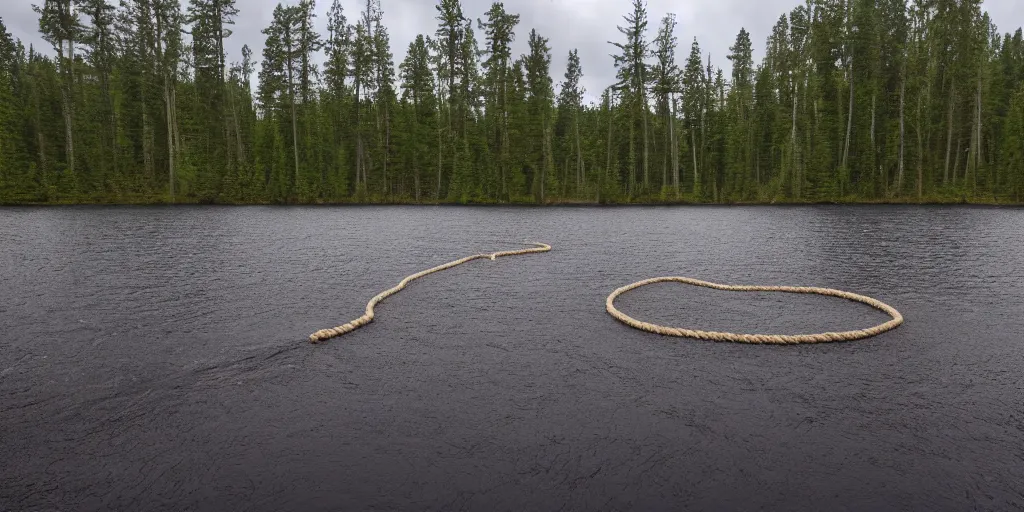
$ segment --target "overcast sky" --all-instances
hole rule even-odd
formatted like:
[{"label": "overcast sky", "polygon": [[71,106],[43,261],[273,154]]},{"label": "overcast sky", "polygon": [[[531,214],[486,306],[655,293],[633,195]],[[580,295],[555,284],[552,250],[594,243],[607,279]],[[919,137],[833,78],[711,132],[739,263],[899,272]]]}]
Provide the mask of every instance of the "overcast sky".
[{"label": "overcast sky", "polygon": [[[622,16],[630,10],[631,0],[505,0],[506,11],[521,14],[514,50],[515,54],[525,53],[529,30],[533,28],[549,39],[553,54],[552,69],[556,84],[561,81],[569,50],[578,47],[584,72],[583,83],[592,99],[613,81],[614,69],[609,55],[615,49],[606,42],[622,39],[615,26],[623,24]],[[698,39],[705,56],[710,53],[714,63],[728,71],[730,62],[724,58],[741,26],[750,32],[758,62],[767,37],[777,18],[804,0],[648,0],[650,27],[649,38],[653,38],[661,18],[668,12],[675,12],[679,23],[676,32],[680,45],[677,55],[681,67],[694,37]],[[385,24],[389,29],[396,67],[404,57],[409,43],[419,34],[433,34],[436,28],[436,0],[382,0]],[[247,43],[259,60],[265,37],[260,31],[269,24],[277,0],[236,0],[241,13],[236,20],[235,34],[226,41],[229,61],[240,60],[240,48]],[[44,0],[0,0],[0,16],[15,37],[49,51],[49,46],[38,37],[38,19],[31,6]],[[983,5],[1002,32],[1011,31],[1024,24],[1024,0],[986,0]],[[493,0],[463,0],[465,14],[474,20],[483,17]],[[326,35],[326,16],[331,0],[317,0],[317,26]],[[350,22],[358,17],[365,0],[341,0]],[[483,46],[483,35],[478,33],[478,38]]]}]

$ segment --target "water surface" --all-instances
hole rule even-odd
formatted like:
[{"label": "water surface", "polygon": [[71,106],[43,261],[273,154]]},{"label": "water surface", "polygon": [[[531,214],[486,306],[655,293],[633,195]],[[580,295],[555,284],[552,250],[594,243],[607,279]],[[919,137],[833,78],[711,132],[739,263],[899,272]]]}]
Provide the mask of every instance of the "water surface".
[{"label": "water surface", "polygon": [[[625,509],[1016,510],[1024,505],[1024,209],[848,206],[840,207],[459,208],[455,207],[243,208],[3,208],[0,220],[0,510],[620,510]],[[869,340],[816,346],[764,347],[667,338],[628,329],[603,312],[604,297],[620,285],[660,275],[684,275],[718,282],[826,286],[867,294],[896,306],[908,320],[900,329]],[[750,332],[796,333],[863,328],[886,320],[885,315],[862,305],[826,297],[721,292],[663,283],[624,295],[619,309],[644,320],[683,327]],[[310,332],[356,318],[369,298],[413,272],[473,253],[515,248],[523,239],[552,243],[553,252],[472,263],[420,280],[379,307],[374,324],[318,347],[303,342]]]}]

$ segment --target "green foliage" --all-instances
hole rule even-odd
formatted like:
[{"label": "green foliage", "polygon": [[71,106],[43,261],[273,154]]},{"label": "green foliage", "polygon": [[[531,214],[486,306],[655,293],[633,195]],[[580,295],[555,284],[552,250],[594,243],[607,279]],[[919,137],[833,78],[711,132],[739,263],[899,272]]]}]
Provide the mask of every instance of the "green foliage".
[{"label": "green foliage", "polygon": [[[349,21],[339,0],[329,7],[324,35],[317,33],[314,0],[293,0],[277,7],[267,28],[259,75],[249,47],[233,62],[223,49],[239,9],[229,0],[121,0],[44,0],[36,7],[41,35],[54,48],[49,58],[13,39],[0,20],[0,203],[149,202],[304,203],[375,202],[687,202],[930,201],[1024,202],[1024,34],[999,32],[976,0],[809,0],[778,19],[761,52],[741,28],[728,55],[732,71],[727,77],[693,39],[686,61],[678,61],[677,19],[669,14],[652,30],[644,0],[633,0],[613,44],[616,79],[593,104],[582,86],[584,66],[576,50],[569,51],[564,69],[553,70],[549,41],[532,29],[526,55],[511,54],[521,17],[498,0],[472,24],[459,0],[439,0],[434,35],[416,37],[396,70],[380,0],[368,0],[357,18]],[[552,72],[564,77],[556,89]]]}]

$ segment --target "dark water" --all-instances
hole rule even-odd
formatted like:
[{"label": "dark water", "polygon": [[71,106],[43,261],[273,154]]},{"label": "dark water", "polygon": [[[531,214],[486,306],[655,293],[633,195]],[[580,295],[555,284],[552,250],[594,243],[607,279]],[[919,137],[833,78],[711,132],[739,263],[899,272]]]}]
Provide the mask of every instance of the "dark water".
[{"label": "dark water", "polygon": [[[0,208],[0,510],[621,510],[625,509],[1024,510],[1024,209],[880,207],[546,209],[366,208]],[[902,328],[871,340],[818,346],[764,347],[663,338],[622,327],[603,311],[604,296],[620,285],[658,275],[686,275],[719,282],[830,286],[871,295],[897,306],[908,320]],[[859,304],[824,297],[726,293],[663,283],[620,298],[620,308],[641,319],[680,326],[740,331],[805,332],[866,327],[886,317]],[[472,253],[512,248],[523,239],[551,242],[554,252],[468,264],[418,281],[380,306],[375,324],[319,347],[303,342],[310,332],[358,317],[369,297],[416,271]]]}]

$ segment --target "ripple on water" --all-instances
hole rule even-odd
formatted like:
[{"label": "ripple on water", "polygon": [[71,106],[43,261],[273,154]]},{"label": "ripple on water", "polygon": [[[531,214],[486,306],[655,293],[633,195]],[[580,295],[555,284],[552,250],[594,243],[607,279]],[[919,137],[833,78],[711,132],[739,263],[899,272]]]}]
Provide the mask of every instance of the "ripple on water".
[{"label": "ripple on water", "polygon": [[[68,509],[227,510],[500,509],[731,509],[1004,510],[1024,507],[1024,246],[1024,211],[1016,208],[826,207],[554,208],[355,207],[351,208],[0,208],[0,334],[0,510]],[[826,286],[874,296],[897,307],[908,320],[903,327],[871,340],[823,346],[757,347],[660,337],[623,327],[604,312],[604,298],[615,288],[646,277],[678,274],[722,283]],[[647,321],[703,329],[794,333],[866,327],[885,316],[861,305],[831,298],[782,294],[737,294],[662,283],[622,296],[619,307]],[[370,297],[411,273],[470,254],[511,248],[530,239],[553,244],[552,253],[472,263],[421,279],[379,306],[374,324],[320,347],[303,343],[308,333],[357,317]]]}]

